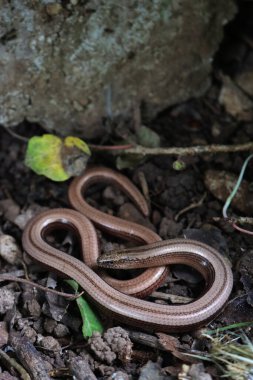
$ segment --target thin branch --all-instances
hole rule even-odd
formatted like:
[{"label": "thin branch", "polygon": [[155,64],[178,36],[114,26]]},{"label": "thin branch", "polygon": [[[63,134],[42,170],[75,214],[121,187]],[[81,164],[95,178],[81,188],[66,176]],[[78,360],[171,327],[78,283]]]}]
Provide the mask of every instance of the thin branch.
[{"label": "thin branch", "polygon": [[232,224],[232,225],[234,229],[238,230],[238,231],[252,236],[253,235],[253,231],[246,229],[243,228],[239,226],[235,223]]},{"label": "thin branch", "polygon": [[186,304],[193,301],[193,298],[181,296],[179,296],[177,295],[164,293],[162,292],[155,291],[151,293],[150,297],[156,298],[157,299],[170,300],[173,304],[175,303],[179,303]]},{"label": "thin branch", "polygon": [[230,224],[232,227],[240,232],[253,236],[253,231],[246,229],[243,228],[237,225],[239,224],[236,223],[243,224],[253,225],[253,218],[249,217],[236,217],[232,216],[234,217],[225,217],[227,218],[221,217],[212,217],[213,221],[217,222],[224,221]]},{"label": "thin branch", "polygon": [[140,184],[142,191],[143,194],[145,198],[148,205],[150,211],[150,204],[151,204],[150,200],[148,184],[145,176],[144,172],[140,171],[138,172],[138,176]]},{"label": "thin branch", "polygon": [[175,216],[174,219],[176,221],[178,221],[179,217],[190,210],[192,210],[192,209],[200,207],[203,203],[207,195],[207,193],[204,193],[202,197],[201,196],[200,200],[192,203],[178,212]]},{"label": "thin branch", "polygon": [[2,125],[2,126],[5,130],[8,133],[13,137],[20,140],[21,141],[26,142],[26,144],[29,140],[29,139],[16,133],[13,131],[12,131],[10,127],[7,127]]},{"label": "thin branch", "polygon": [[92,150],[97,151],[108,151],[123,150],[128,149],[133,147],[133,144],[117,145],[99,145],[89,144],[89,148]]},{"label": "thin branch", "polygon": [[22,380],[31,380],[31,378],[24,368],[13,358],[12,358],[2,350],[0,348],[0,360],[5,362],[5,363],[8,368],[8,369],[15,368],[20,375]]},{"label": "thin branch", "polygon": [[28,285],[39,289],[43,291],[58,295],[58,296],[62,296],[71,300],[74,300],[79,297],[84,293],[82,292],[75,294],[67,293],[59,291],[46,287],[45,287],[27,279],[19,278],[15,276],[6,274],[1,274],[0,277],[0,282],[5,281],[9,281],[23,283]]},{"label": "thin branch", "polygon": [[232,216],[230,217],[225,217],[227,218],[221,217],[213,217],[212,220],[216,222],[221,222],[223,221],[231,224],[232,226],[235,223],[246,224],[253,225],[253,218],[251,217]]},{"label": "thin branch", "polygon": [[122,150],[121,154],[143,155],[144,156],[165,155],[190,156],[206,154],[229,153],[241,152],[246,151],[253,151],[253,143],[252,142],[248,143],[233,145],[217,145],[215,144],[202,146],[184,147],[173,147],[161,148],[163,147],[155,148],[148,148],[138,145],[132,148]]}]

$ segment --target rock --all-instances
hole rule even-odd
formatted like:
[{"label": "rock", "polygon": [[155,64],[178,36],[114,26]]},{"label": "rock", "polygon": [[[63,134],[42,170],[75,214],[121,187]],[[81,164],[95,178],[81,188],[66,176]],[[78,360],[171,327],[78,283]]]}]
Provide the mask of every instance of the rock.
[{"label": "rock", "polygon": [[85,360],[79,357],[74,357],[76,358],[71,359],[69,367],[71,375],[74,376],[71,378],[78,380],[84,380],[82,379],[89,380],[97,380],[97,378],[92,371],[88,362],[88,360]]},{"label": "rock", "polygon": [[25,119],[31,122],[38,122],[48,130],[53,130],[61,134],[81,132],[87,138],[106,133],[101,123],[104,117],[112,118],[118,115],[131,115],[133,108],[141,102],[144,106],[146,119],[150,119],[159,111],[167,106],[201,94],[208,88],[212,58],[222,38],[224,25],[232,18],[235,12],[234,0],[202,0],[166,1],[162,0],[141,2],[133,0],[119,4],[113,0],[74,2],[58,2],[31,0],[23,2],[16,0],[2,0],[1,5],[0,37],[1,41],[0,69],[0,124],[7,126],[14,126]]},{"label": "rock", "polygon": [[[237,181],[238,177],[232,173],[223,171],[214,170],[210,169],[205,172],[204,177],[204,181],[207,188],[215,197],[224,203],[232,191]],[[253,196],[249,189],[249,183],[245,180],[243,180],[240,186],[231,203],[232,208],[234,208],[242,212],[247,215],[251,215],[253,211]]]},{"label": "rock", "polygon": [[23,329],[22,334],[24,336],[32,343],[34,344],[36,342],[37,338],[37,334],[35,330],[31,327],[29,326],[25,326],[27,327]]},{"label": "rock", "polygon": [[203,363],[195,363],[197,364],[192,364],[190,368],[188,374],[191,376],[189,377],[193,379],[195,378],[201,380],[212,380],[212,378],[210,374],[206,372],[205,368],[204,367]]},{"label": "rock", "polygon": [[245,92],[251,97],[253,96],[253,70],[247,70],[249,71],[245,71],[237,75],[236,80],[237,85]]},{"label": "rock", "polygon": [[4,199],[0,201],[0,214],[4,216],[6,220],[8,220],[12,222],[14,222],[16,217],[19,215],[20,209],[19,205],[12,199],[10,198],[6,199]]},{"label": "rock", "polygon": [[227,112],[228,113],[237,119],[241,121],[251,121],[253,117],[253,103],[249,97],[227,76],[223,76],[223,85],[219,97],[219,101],[221,105],[223,105]]},{"label": "rock", "polygon": [[109,380],[129,380],[133,377],[129,377],[129,375],[121,371],[117,371],[113,373],[108,379]]},{"label": "rock", "polygon": [[22,230],[24,229],[29,220],[37,214],[48,209],[47,207],[43,207],[37,204],[31,204],[26,210],[22,210],[22,212],[15,218],[14,223]]},{"label": "rock", "polygon": [[39,303],[36,299],[30,299],[32,300],[27,300],[23,306],[24,310],[27,314],[28,315],[32,317],[40,317],[41,313],[41,307]]},{"label": "rock", "polygon": [[139,380],[150,380],[154,379],[159,380],[168,380],[171,378],[168,376],[163,374],[162,371],[161,367],[159,363],[155,363],[149,360],[141,369],[140,372]]},{"label": "rock", "polygon": [[44,322],[44,328],[46,332],[51,334],[56,326],[57,326],[57,322],[55,320],[48,318],[46,318]]}]

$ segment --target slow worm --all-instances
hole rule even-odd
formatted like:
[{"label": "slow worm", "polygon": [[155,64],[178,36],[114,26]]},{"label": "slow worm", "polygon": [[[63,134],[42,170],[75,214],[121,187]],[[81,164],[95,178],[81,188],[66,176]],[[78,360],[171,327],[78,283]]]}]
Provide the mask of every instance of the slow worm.
[{"label": "slow worm", "polygon": [[[61,274],[77,281],[84,290],[88,299],[96,305],[102,312],[123,323],[154,331],[175,332],[188,331],[201,326],[212,319],[224,306],[230,294],[233,284],[232,272],[228,263],[216,250],[200,242],[184,239],[151,242],[147,245],[128,251],[126,258],[130,265],[134,267],[156,266],[163,268],[164,265],[182,263],[193,267],[201,273],[206,283],[205,293],[199,298],[190,304],[177,306],[163,305],[145,301],[123,293],[108,284],[91,268],[83,262],[74,257],[68,255],[50,245],[46,240],[48,234],[55,229],[61,228],[72,231],[79,238],[81,252],[87,262],[93,262],[93,257],[99,258],[99,247],[96,232],[91,221],[78,211],[67,209],[53,209],[35,216],[27,225],[24,231],[22,239],[24,248],[29,255],[36,261]],[[113,265],[117,267],[122,264],[122,260],[118,260],[119,253],[112,253],[101,257],[100,261],[107,267]],[[131,238],[135,236],[138,241],[146,242],[144,237],[139,235],[134,224],[133,230],[124,230],[122,235],[119,225],[119,236]],[[78,193],[82,195],[83,185]],[[101,216],[97,210],[96,217]],[[107,216],[102,213],[106,221]],[[109,226],[111,219],[107,219]],[[131,223],[127,222],[128,229]],[[108,230],[108,225],[104,228]]]},{"label": "slow worm", "polygon": [[[108,168],[100,167],[97,167],[86,170],[83,176],[76,177],[71,183],[69,189],[69,200],[73,208],[80,212],[93,222],[96,226],[112,235],[128,240],[138,242],[144,244],[150,244],[161,240],[160,236],[151,230],[141,225],[110,215],[104,213],[96,209],[88,204],[85,198],[88,189],[92,184],[103,183],[111,184],[117,187],[130,198],[146,217],[149,213],[148,207],[144,197],[128,178],[121,174]],[[141,274],[129,280],[122,281],[110,276],[104,271],[100,270],[100,275],[108,284],[124,293],[142,298],[148,295],[161,284],[163,283],[168,273],[168,269],[164,266],[154,268],[150,267]],[[97,259],[100,253],[93,250],[91,255],[85,258],[86,264],[95,270],[97,267]]]}]

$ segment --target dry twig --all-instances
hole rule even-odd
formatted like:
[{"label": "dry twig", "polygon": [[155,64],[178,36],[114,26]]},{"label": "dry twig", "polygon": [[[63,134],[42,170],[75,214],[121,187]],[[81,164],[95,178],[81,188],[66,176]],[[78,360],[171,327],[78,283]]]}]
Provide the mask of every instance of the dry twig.
[{"label": "dry twig", "polygon": [[13,358],[12,358],[2,350],[0,348],[0,361],[4,362],[7,368],[14,368],[20,375],[22,380],[31,380],[31,378],[30,376],[24,368]]},{"label": "dry twig", "polygon": [[75,294],[67,293],[55,290],[38,284],[31,281],[27,279],[19,278],[15,276],[6,274],[1,274],[0,277],[0,282],[7,281],[11,281],[16,282],[23,283],[28,285],[39,289],[43,291],[58,295],[58,296],[62,296],[71,300],[74,300],[79,297],[84,293],[82,292]]},{"label": "dry twig", "polygon": [[126,154],[147,156],[162,155],[192,156],[197,155],[207,154],[228,153],[232,153],[246,151],[253,151],[253,143],[251,142],[249,143],[233,145],[215,145],[217,144],[209,145],[198,146],[188,147],[168,147],[148,148],[138,145],[132,148],[126,149],[121,152],[121,154]]}]

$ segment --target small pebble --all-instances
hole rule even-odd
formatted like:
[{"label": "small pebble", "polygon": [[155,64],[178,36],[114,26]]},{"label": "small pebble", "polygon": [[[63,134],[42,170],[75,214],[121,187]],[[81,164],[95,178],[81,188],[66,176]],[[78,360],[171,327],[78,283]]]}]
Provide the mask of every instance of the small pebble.
[{"label": "small pebble", "polygon": [[113,201],[114,204],[118,206],[121,206],[123,203],[124,205],[124,196],[120,194],[118,190],[113,188],[114,187],[108,186],[107,186],[103,192],[103,198],[106,200]]},{"label": "small pebble", "polygon": [[252,113],[253,105],[252,100],[237,86],[231,78],[227,76],[222,76],[223,83],[219,97],[219,102],[225,109],[227,113],[231,115],[239,121],[248,121],[252,120],[253,112]]},{"label": "small pebble", "polygon": [[0,200],[0,211],[1,215],[4,215],[4,218],[9,221],[14,222],[16,217],[19,215],[20,211],[20,207],[11,199],[2,199],[4,200]]},{"label": "small pebble", "polygon": [[54,333],[57,338],[61,338],[69,334],[69,330],[68,327],[63,324],[59,323],[54,329]]},{"label": "small pebble", "polygon": [[47,4],[46,8],[46,12],[49,14],[47,15],[54,16],[58,14],[62,11],[62,7],[61,4],[55,3],[50,3],[52,4]]},{"label": "small pebble", "polygon": [[130,379],[128,375],[128,374],[125,373],[121,371],[116,371],[118,372],[114,372],[108,379],[109,380],[128,380]]},{"label": "small pebble", "polygon": [[15,301],[15,293],[11,290],[4,288],[0,288],[0,314],[5,314],[7,311],[12,309],[14,305]]},{"label": "small pebble", "polygon": [[57,325],[57,321],[54,320],[49,318],[46,318],[44,322],[44,328],[47,333],[51,334],[54,330]]},{"label": "small pebble", "polygon": [[32,327],[28,326],[22,330],[22,335],[26,336],[29,340],[31,343],[35,343],[37,338],[37,334],[35,330]]},{"label": "small pebble", "polygon": [[96,368],[103,377],[104,379],[104,376],[107,380],[107,377],[112,375],[115,371],[115,367],[103,364],[100,364],[96,366]]},{"label": "small pebble", "polygon": [[[237,181],[237,175],[226,171],[222,171],[209,169],[204,174],[204,179],[205,185],[209,192],[215,197],[220,200],[224,204],[229,196]],[[234,208],[242,212],[247,215],[251,214],[253,211],[253,194],[249,190],[249,182],[244,179],[241,183],[239,188],[231,202],[231,208]]]},{"label": "small pebble", "polygon": [[33,324],[33,328],[34,328],[36,332],[42,334],[44,330],[43,329],[43,319],[40,317],[39,319],[35,320]]},{"label": "small pebble", "polygon": [[22,230],[24,229],[27,223],[32,217],[41,212],[48,209],[47,207],[43,207],[39,205],[35,204],[32,204],[30,207],[21,213],[15,218],[14,223]]},{"label": "small pebble", "polygon": [[21,251],[17,244],[15,240],[12,236],[5,234],[0,236],[0,255],[4,260],[10,264],[17,264],[19,261],[21,257]]},{"label": "small pebble", "polygon": [[41,307],[37,300],[35,299],[31,299],[33,300],[26,301],[24,307],[25,310],[29,316],[36,317],[40,317],[41,313]]},{"label": "small pebble", "polygon": [[22,318],[20,314],[19,318],[17,318],[15,325],[15,326],[17,329],[18,330],[22,330],[30,325],[30,323],[27,318]]},{"label": "small pebble", "polygon": [[92,380],[97,380],[97,378],[92,371],[92,369],[90,367],[88,360],[86,360],[80,357],[76,357],[71,360],[69,366],[70,372],[73,378],[73,379],[80,380],[85,380],[83,379]]},{"label": "small pebble", "polygon": [[140,373],[139,380],[155,380],[153,379],[160,380],[168,380],[172,378],[162,373],[162,370],[160,364],[150,361],[148,361],[141,369]]},{"label": "small pebble", "polygon": [[39,342],[41,347],[47,349],[47,350],[56,351],[60,351],[61,349],[61,347],[59,343],[56,339],[51,336],[46,336],[48,337],[43,337]]}]

